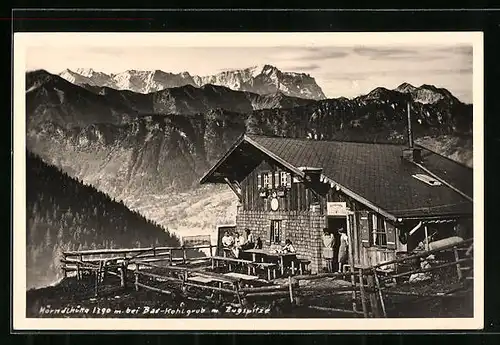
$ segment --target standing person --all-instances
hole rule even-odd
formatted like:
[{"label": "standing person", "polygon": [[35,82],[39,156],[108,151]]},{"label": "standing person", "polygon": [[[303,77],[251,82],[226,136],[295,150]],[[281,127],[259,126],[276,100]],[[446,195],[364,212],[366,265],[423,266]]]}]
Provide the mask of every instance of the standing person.
[{"label": "standing person", "polygon": [[349,247],[348,237],[344,228],[340,228],[338,231],[340,235],[339,245],[338,258],[338,272],[342,272],[342,268],[344,264],[348,262],[348,245]]},{"label": "standing person", "polygon": [[240,236],[238,232],[235,232],[235,242],[233,248],[233,252],[236,258],[239,258],[241,247],[244,243],[245,241],[244,237],[242,235]]},{"label": "standing person", "polygon": [[323,257],[325,258],[327,265],[327,271],[333,271],[334,259],[333,249],[335,242],[335,238],[333,234],[334,233],[329,233],[326,228],[323,231],[323,236],[322,236],[324,248],[323,246]]},{"label": "standing person", "polygon": [[229,251],[227,252],[232,253],[233,251],[234,244],[234,240],[233,236],[230,235],[229,232],[226,231],[223,236],[221,241],[223,246],[223,249]]}]

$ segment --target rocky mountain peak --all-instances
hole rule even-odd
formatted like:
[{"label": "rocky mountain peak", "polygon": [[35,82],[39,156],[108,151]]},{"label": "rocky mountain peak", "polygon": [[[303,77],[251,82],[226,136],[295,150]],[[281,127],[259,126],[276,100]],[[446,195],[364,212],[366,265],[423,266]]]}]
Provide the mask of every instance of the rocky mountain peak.
[{"label": "rocky mountain peak", "polygon": [[404,93],[408,93],[413,91],[417,89],[416,87],[409,83],[405,82],[404,82],[396,88],[393,90]]},{"label": "rocky mountain peak", "polygon": [[132,69],[120,73],[108,75],[88,68],[81,68],[74,71],[63,71],[60,76],[75,84],[80,85],[86,84],[96,86],[106,86],[121,90],[128,90],[141,93],[149,93],[168,88],[189,85],[200,87],[206,84],[222,86],[238,91],[246,91],[263,95],[280,91],[285,95],[307,99],[326,99],[324,93],[313,77],[303,73],[283,72],[275,66],[268,64],[264,64],[243,69],[227,70],[213,75],[203,76],[193,76],[187,71],[176,74],[162,71],[158,69],[151,71],[143,71]]}]

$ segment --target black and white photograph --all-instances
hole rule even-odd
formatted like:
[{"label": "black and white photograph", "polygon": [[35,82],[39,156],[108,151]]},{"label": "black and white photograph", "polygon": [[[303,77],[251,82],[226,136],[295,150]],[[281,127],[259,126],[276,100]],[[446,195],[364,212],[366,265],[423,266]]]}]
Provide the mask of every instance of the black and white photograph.
[{"label": "black and white photograph", "polygon": [[14,40],[14,248],[14,324],[23,329],[292,329],[476,329],[482,326],[483,297],[482,138],[482,34],[472,32],[368,33],[56,33],[16,34]]}]

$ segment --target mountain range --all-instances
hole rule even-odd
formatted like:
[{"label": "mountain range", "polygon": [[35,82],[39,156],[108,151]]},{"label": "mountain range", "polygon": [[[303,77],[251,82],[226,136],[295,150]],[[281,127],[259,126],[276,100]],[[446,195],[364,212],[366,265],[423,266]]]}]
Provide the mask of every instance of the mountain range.
[{"label": "mountain range", "polygon": [[[224,86],[208,84],[199,87],[189,84],[146,93],[115,89],[110,86],[72,83],[60,76],[40,70],[26,73],[26,144],[28,149],[47,163],[119,201],[134,211],[178,234],[181,227],[193,231],[201,232],[215,228],[215,222],[231,218],[235,210],[236,200],[230,191],[218,186],[199,187],[197,180],[243,132],[324,140],[348,140],[406,142],[407,105],[410,104],[416,140],[425,136],[427,144],[439,143],[434,150],[446,145],[446,155],[464,158],[463,152],[471,142],[472,132],[472,105],[462,103],[447,90],[430,85],[415,86],[405,83],[392,90],[380,86],[367,94],[350,99],[342,98],[313,100],[288,96],[284,92],[260,93],[234,90]],[[440,141],[434,138],[449,138]]]},{"label": "mountain range", "polygon": [[27,146],[46,160],[107,192],[146,189],[160,191],[172,186],[189,187],[242,132],[316,139],[368,140],[405,142],[406,138],[407,103],[411,104],[415,136],[453,134],[470,136],[472,128],[472,106],[462,103],[446,90],[426,85],[418,87],[404,84],[393,90],[380,87],[365,95],[352,99],[342,98],[314,101],[291,97],[279,93],[263,95],[233,90],[225,87],[209,84],[198,88],[190,85],[172,88],[146,94],[95,86],[80,87],[43,70],[26,73]]},{"label": "mountain range", "polygon": [[247,68],[220,72],[214,75],[202,76],[191,75],[189,72],[171,73],[158,70],[149,71],[129,70],[115,74],[108,74],[96,71],[90,68],[80,68],[73,71],[68,68],[58,75],[75,84],[82,86],[86,85],[104,87],[108,87],[119,90],[128,90],[140,93],[149,93],[171,88],[189,85],[199,87],[209,84],[223,86],[238,91],[246,91],[259,94],[265,94],[282,93],[287,96],[318,100],[326,98],[322,90],[317,84],[314,78],[307,74],[290,72],[284,72],[273,66],[267,64],[260,66],[255,66]]}]

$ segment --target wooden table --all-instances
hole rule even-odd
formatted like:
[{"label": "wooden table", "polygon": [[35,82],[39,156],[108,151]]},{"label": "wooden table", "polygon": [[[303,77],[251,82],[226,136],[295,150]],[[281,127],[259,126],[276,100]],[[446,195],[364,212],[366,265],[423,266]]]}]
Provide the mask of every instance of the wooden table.
[{"label": "wooden table", "polygon": [[248,249],[250,250],[245,250],[244,252],[253,254],[252,255],[252,260],[257,263],[257,255],[261,256],[261,261],[264,262],[264,257],[271,257],[278,258],[280,262],[280,269],[282,276],[284,273],[284,259],[287,258],[291,258],[292,267],[292,271],[295,271],[295,261],[297,257],[297,253],[280,253],[263,249]]}]

